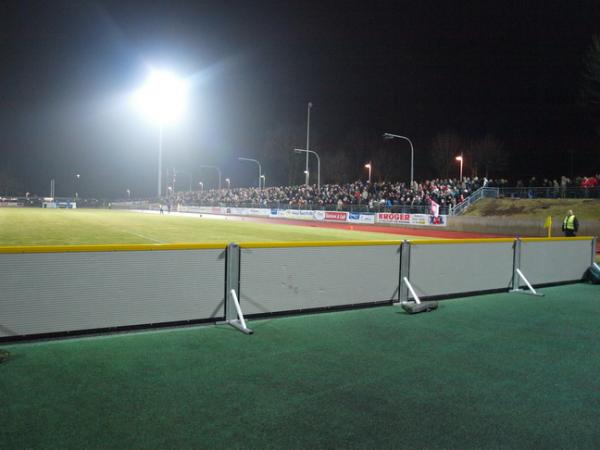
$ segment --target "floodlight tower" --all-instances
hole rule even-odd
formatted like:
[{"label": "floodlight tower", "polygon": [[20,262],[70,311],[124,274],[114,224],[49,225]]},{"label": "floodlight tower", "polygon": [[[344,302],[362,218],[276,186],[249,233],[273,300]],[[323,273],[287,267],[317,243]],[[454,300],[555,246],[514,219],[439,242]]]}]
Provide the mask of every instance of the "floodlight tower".
[{"label": "floodlight tower", "polygon": [[162,153],[163,127],[179,120],[183,114],[185,109],[185,103],[187,92],[187,86],[186,82],[170,72],[162,70],[152,70],[149,74],[145,84],[135,94],[135,100],[142,113],[149,117],[152,121],[158,125],[159,136],[158,155],[158,183],[157,194],[159,198],[162,193]]}]

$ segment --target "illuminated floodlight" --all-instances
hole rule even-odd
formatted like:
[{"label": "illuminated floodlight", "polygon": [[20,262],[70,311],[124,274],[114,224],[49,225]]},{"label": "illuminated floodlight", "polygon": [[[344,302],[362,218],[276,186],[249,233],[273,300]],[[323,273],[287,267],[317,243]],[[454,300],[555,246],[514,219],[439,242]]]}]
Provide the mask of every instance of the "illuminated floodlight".
[{"label": "illuminated floodlight", "polygon": [[178,77],[171,72],[163,70],[152,70],[149,75],[145,83],[134,95],[134,100],[138,108],[142,114],[161,125],[177,122],[184,114],[186,107],[187,93],[188,89],[186,81]]}]

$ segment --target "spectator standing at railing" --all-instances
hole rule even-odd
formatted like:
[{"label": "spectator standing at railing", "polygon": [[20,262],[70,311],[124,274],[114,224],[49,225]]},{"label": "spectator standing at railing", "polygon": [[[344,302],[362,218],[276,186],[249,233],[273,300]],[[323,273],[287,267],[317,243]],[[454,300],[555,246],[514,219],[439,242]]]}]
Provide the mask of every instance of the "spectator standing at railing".
[{"label": "spectator standing at railing", "polygon": [[575,237],[579,227],[579,223],[577,219],[572,210],[568,210],[567,214],[563,220],[562,229],[566,237]]}]

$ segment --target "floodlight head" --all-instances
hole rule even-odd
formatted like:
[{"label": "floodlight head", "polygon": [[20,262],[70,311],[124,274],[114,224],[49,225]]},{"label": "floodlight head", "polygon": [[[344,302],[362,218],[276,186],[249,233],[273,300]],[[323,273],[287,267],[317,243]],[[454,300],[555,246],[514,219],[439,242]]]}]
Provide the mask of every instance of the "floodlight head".
[{"label": "floodlight head", "polygon": [[462,154],[461,156],[457,156],[455,159],[458,161],[463,161],[463,159]]},{"label": "floodlight head", "polygon": [[366,165],[363,167],[368,168],[370,169],[371,168],[371,164],[365,164]]},{"label": "floodlight head", "polygon": [[301,149],[296,149],[298,148],[294,149],[295,154],[296,153],[301,153],[305,151]]},{"label": "floodlight head", "polygon": [[137,91],[134,96],[134,100],[141,112],[154,121],[162,125],[176,122],[182,117],[185,110],[185,106],[187,93],[187,86],[186,82],[170,72],[161,70],[152,70],[142,88]]},{"label": "floodlight head", "polygon": [[384,133],[383,136],[384,139],[392,139],[396,136],[391,135],[393,134],[388,133]]}]

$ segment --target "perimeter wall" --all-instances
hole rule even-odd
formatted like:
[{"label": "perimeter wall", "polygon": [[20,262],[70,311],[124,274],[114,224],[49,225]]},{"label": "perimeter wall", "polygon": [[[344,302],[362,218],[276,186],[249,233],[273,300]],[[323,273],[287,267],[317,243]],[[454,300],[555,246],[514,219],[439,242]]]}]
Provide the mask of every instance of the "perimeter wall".
[{"label": "perimeter wall", "polygon": [[243,311],[248,316],[404,301],[411,298],[405,280],[409,280],[419,297],[440,297],[486,291],[515,289],[523,284],[515,269],[520,269],[534,285],[577,281],[583,278],[594,257],[595,238],[580,238],[392,241],[214,244],[173,244],[169,245],[0,247],[0,341],[27,336],[41,336],[97,330],[102,331],[159,324],[177,324],[200,321],[221,322],[232,315],[230,293],[235,291]]}]

